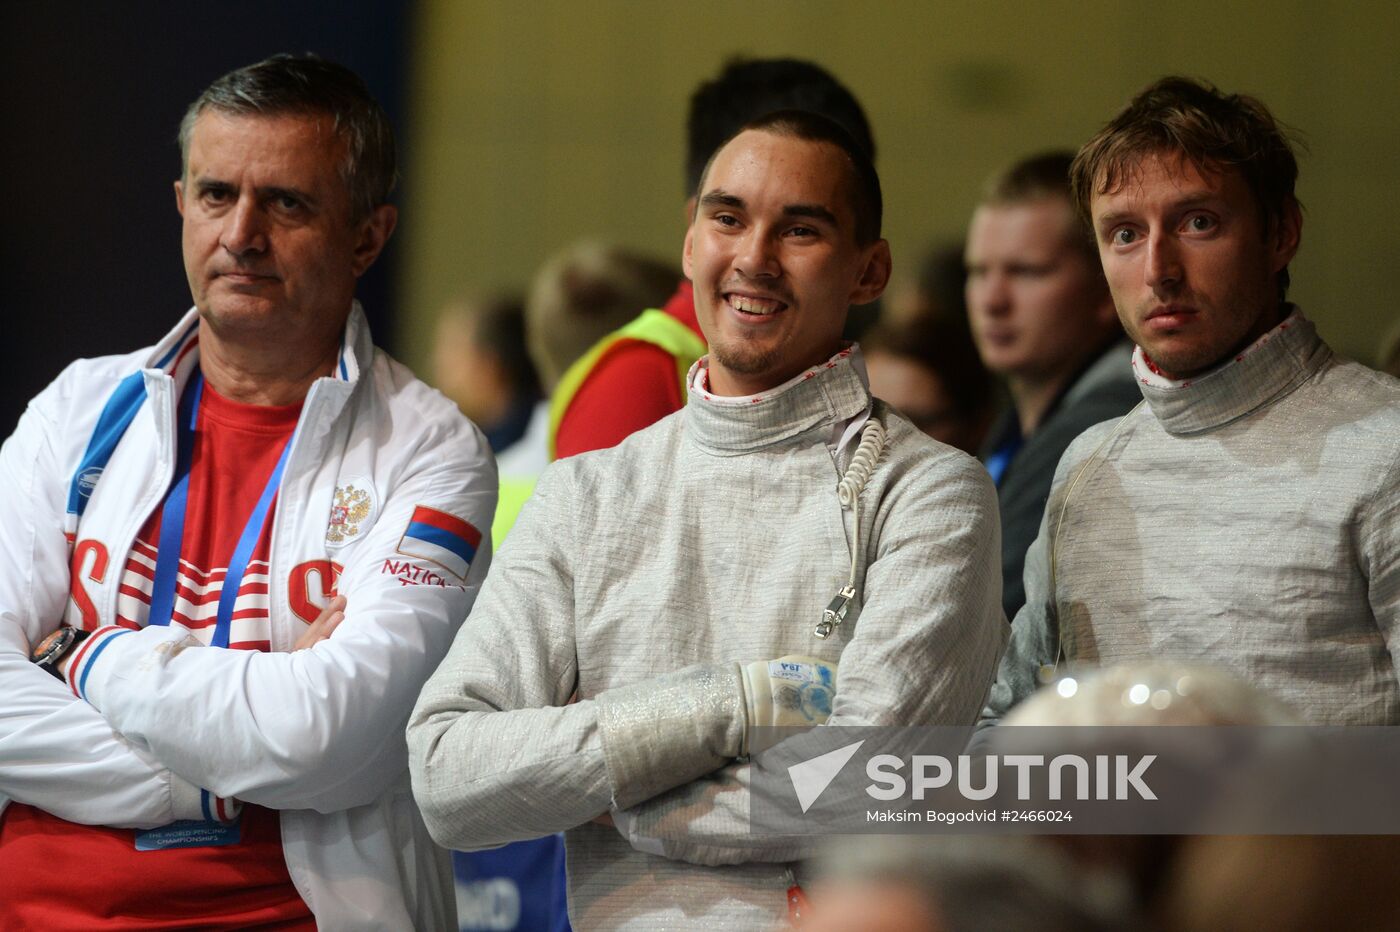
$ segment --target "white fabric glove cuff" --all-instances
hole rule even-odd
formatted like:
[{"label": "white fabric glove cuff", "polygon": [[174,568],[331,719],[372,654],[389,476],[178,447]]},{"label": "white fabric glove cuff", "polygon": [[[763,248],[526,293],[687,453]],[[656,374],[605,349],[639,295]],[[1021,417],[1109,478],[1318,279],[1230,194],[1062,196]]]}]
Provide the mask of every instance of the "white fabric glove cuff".
[{"label": "white fabric glove cuff", "polygon": [[750,663],[741,667],[747,717],[744,747],[745,755],[764,749],[752,746],[753,729],[763,727],[810,727],[824,723],[830,714],[835,694],[837,665],[811,657],[790,655],[775,660]]}]

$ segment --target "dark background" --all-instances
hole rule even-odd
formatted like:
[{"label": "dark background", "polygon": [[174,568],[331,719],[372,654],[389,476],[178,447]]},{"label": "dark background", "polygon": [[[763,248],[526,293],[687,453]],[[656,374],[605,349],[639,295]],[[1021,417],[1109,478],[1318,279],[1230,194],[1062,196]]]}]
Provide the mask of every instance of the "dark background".
[{"label": "dark background", "polygon": [[[211,6],[172,2],[94,3],[10,3],[0,6],[0,174],[3,233],[0,237],[0,314],[4,323],[5,363],[0,384],[0,436],[9,436],[26,402],[75,358],[131,351],[159,339],[191,305],[180,254],[180,224],[171,187],[180,169],[175,135],[185,108],[218,75],[278,52],[312,51],[345,64],[360,74],[392,119],[403,155],[406,57],[410,32],[409,3],[353,0],[321,5],[254,1]],[[380,346],[389,342],[395,240],[361,282],[360,294]]]}]

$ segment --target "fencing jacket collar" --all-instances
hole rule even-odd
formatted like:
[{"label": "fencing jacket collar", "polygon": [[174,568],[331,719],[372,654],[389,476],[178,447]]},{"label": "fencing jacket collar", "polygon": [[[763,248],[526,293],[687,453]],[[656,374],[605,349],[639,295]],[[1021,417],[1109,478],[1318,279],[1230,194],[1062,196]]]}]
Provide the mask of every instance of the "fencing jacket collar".
[{"label": "fencing jacket collar", "polygon": [[1216,368],[1200,376],[1177,381],[1158,372],[1139,347],[1134,350],[1133,365],[1142,394],[1155,417],[1170,435],[1187,435],[1214,429],[1247,415],[1285,395],[1314,374],[1332,353],[1317,335],[1315,326],[1294,306],[1286,319],[1244,350]]},{"label": "fencing jacket collar", "polygon": [[[831,431],[833,424],[841,428],[869,411],[871,399],[858,346],[853,345],[842,349],[827,361],[764,393],[740,397],[715,395],[708,391],[708,356],[694,363],[687,380],[691,388],[684,416],[690,437],[705,451],[722,456],[740,455],[776,445],[819,427]],[[837,439],[845,431],[837,430]]]}]

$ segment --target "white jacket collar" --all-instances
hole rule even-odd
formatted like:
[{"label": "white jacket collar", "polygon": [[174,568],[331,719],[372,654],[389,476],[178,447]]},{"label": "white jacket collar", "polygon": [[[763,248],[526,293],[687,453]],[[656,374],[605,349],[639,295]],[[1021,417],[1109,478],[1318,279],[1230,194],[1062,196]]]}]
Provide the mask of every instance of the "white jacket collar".
[{"label": "white jacket collar", "polygon": [[826,361],[763,393],[745,396],[719,396],[708,391],[708,357],[701,358],[692,367],[687,379],[690,389],[685,415],[691,436],[703,448],[720,455],[737,455],[768,447],[800,435],[820,425],[844,426],[871,408],[871,401],[863,358],[857,344],[843,348]]},{"label": "white jacket collar", "polygon": [[1285,394],[1315,373],[1331,354],[1314,327],[1295,306],[1287,318],[1255,342],[1210,371],[1191,378],[1174,380],[1154,370],[1139,348],[1134,350],[1133,364],[1142,394],[1157,419],[1169,433],[1183,435],[1214,429],[1249,414]]},{"label": "white jacket collar", "polygon": [[[199,313],[197,307],[191,307],[181,319],[152,349],[143,368],[174,376],[181,382],[191,368],[190,359],[197,356]],[[372,361],[373,345],[366,317],[359,302],[354,300],[341,336],[340,349],[334,371],[328,378],[333,381],[356,383],[362,371]]]}]

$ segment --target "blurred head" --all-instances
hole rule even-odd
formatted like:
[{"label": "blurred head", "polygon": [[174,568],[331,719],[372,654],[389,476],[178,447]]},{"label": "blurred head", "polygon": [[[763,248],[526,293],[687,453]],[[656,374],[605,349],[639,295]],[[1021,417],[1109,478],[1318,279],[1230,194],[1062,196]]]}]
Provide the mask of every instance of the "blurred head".
[{"label": "blurred head", "polygon": [[840,125],[873,161],[876,147],[863,109],[853,95],[827,71],[810,62],[790,58],[764,59],[736,58],[729,61],[719,75],[699,86],[691,97],[687,123],[686,196],[692,198],[700,185],[700,177],[712,155],[748,123],[774,111],[799,110],[820,114]]},{"label": "blurred head", "polygon": [[632,320],[642,310],[661,306],[674,290],[680,275],[676,267],[598,242],[582,242],[570,247],[550,259],[536,275],[524,305],[528,348],[546,394],[551,394],[568,367],[606,335]]},{"label": "blurred head", "polygon": [[997,374],[1031,383],[1045,384],[1061,381],[1077,372],[1119,329],[1113,306],[1091,238],[1077,218],[1070,199],[1068,171],[1073,155],[1056,151],[1023,160],[990,180],[983,201],[974,212],[965,249],[967,310],[973,336],[985,365]]},{"label": "blurred head", "polygon": [[697,315],[708,342],[711,389],[719,394],[744,395],[772,388],[836,353],[850,305],[872,302],[884,290],[890,271],[889,245],[879,238],[881,207],[879,180],[867,154],[836,123],[814,114],[790,111],[769,115],[749,125],[717,152],[702,176],[694,218],[685,240],[682,265],[693,283]]},{"label": "blurred head", "polygon": [[975,455],[987,431],[994,408],[995,391],[991,376],[981,363],[963,322],[922,315],[901,323],[878,325],[861,340],[873,395],[895,407],[931,438]]},{"label": "blurred head", "polygon": [[1202,665],[1167,661],[1123,664],[1091,670],[1078,677],[1066,676],[1041,689],[1017,707],[1003,720],[1005,725],[1062,726],[1209,725],[1272,725],[1300,723],[1299,717],[1285,703],[1226,670]]},{"label": "blurred head", "polygon": [[966,290],[967,272],[964,259],[965,247],[963,240],[935,246],[926,252],[918,267],[915,285],[917,294],[912,316],[922,314],[938,320],[948,321],[967,331]]},{"label": "blurred head", "polygon": [[1110,874],[1090,873],[1076,866],[1063,853],[1037,839],[1020,837],[875,835],[843,838],[822,860],[820,879],[811,892],[811,914],[802,927],[810,932],[991,932],[1032,929],[1041,932],[1101,932],[1131,928],[1125,890]]},{"label": "blurred head", "polygon": [[1072,170],[1076,203],[1094,231],[1103,265],[1124,327],[1156,366],[1176,379],[1195,375],[1227,359],[1279,323],[1289,280],[1287,268],[1300,243],[1302,218],[1294,192],[1298,164],[1282,128],[1260,101],[1244,95],[1224,95],[1210,85],[1180,77],[1166,77],[1147,88],[1079,151]]},{"label": "blurred head", "polygon": [[449,304],[439,316],[432,354],[432,383],[456,404],[465,415],[489,434],[517,407],[538,397],[538,379],[526,347],[524,310],[520,299],[509,296],[502,296],[487,300],[458,300]]},{"label": "blurred head", "polygon": [[[1085,756],[1111,749],[1118,754],[1125,750],[1122,729],[1139,726],[1264,726],[1301,724],[1301,718],[1283,702],[1225,670],[1189,663],[1165,661],[1124,664],[1092,670],[1049,683],[1010,711],[1001,724],[1007,727],[992,730],[991,746],[996,746],[998,732],[1020,752],[1025,749],[1015,736],[1016,726],[1060,726],[1107,727],[1116,731],[1109,733],[1082,732],[1073,736],[1072,750]],[[1108,835],[1064,834],[1046,838],[1079,862],[1092,867],[1111,865],[1129,879],[1137,901],[1147,907],[1156,902],[1179,854],[1182,835]],[[1203,763],[1172,759],[1174,766],[1219,767],[1219,761],[1202,747]],[[1059,742],[1056,754],[1070,748]],[[1009,747],[998,747],[1000,753],[1011,753]]]}]

